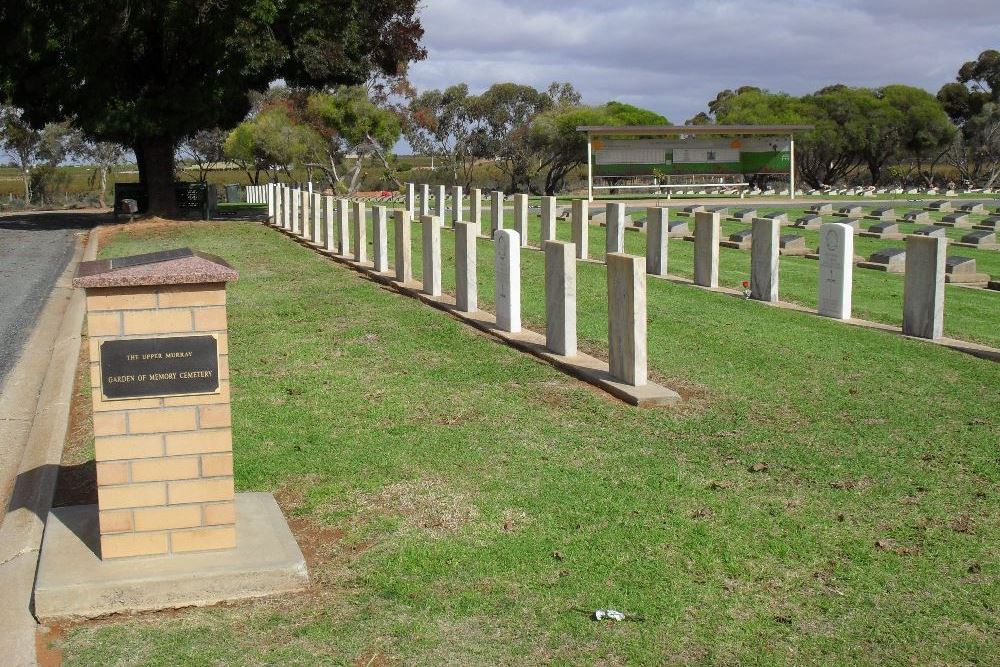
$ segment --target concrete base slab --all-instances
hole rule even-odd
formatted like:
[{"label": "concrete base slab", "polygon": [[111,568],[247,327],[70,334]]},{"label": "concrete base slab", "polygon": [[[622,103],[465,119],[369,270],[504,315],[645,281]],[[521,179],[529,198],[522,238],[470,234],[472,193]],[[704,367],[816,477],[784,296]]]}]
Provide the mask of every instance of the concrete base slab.
[{"label": "concrete base slab", "polygon": [[856,234],[861,237],[885,240],[901,240],[906,237],[900,233],[881,233],[864,231]]},{"label": "concrete base slab", "polygon": [[780,256],[794,256],[805,257],[812,252],[807,248],[782,248],[778,250]]},{"label": "concrete base slab", "polygon": [[952,241],[950,245],[956,247],[968,248],[986,250],[996,250],[1000,249],[1000,244],[976,244],[957,242]]},{"label": "concrete base slab", "polygon": [[945,282],[952,284],[977,286],[978,287],[986,287],[990,280],[989,274],[981,273],[955,273],[945,275]]},{"label": "concrete base slab", "polygon": [[896,273],[903,274],[905,269],[901,268],[890,267],[889,265],[864,261],[856,264],[859,268],[862,268],[890,273]]},{"label": "concrete base slab", "polygon": [[236,494],[237,549],[232,550],[102,561],[98,555],[97,505],[54,508],[48,515],[39,563],[34,596],[35,613],[39,619],[92,618],[116,613],[211,605],[222,601],[258,597],[301,590],[308,585],[308,574],[303,556],[273,496],[267,493]]}]

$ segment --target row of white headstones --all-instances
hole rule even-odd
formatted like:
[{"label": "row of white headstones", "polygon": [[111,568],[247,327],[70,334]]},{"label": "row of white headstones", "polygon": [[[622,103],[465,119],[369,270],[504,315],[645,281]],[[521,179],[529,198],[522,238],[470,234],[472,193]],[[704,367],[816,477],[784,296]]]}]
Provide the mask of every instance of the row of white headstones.
[{"label": "row of white headstones", "polygon": [[[609,332],[609,367],[616,380],[635,386],[646,384],[646,275],[668,276],[668,208],[649,207],[646,220],[646,257],[624,254],[626,205],[619,202],[606,203],[606,262],[608,274]],[[268,216],[275,225],[329,251],[361,263],[367,263],[367,207],[364,201],[352,201],[277,184],[267,185]],[[540,249],[545,253],[546,345],[555,355],[576,355],[576,260],[588,260],[589,202],[580,198],[571,202],[572,243],[556,240],[556,197],[541,197]],[[907,239],[902,333],[934,340],[942,336],[947,241],[941,238],[910,235]],[[395,240],[394,277],[402,283],[412,282],[411,225],[418,215],[423,231],[423,292],[434,297],[441,294],[441,233],[446,215],[446,189],[440,185],[432,210],[429,188],[424,184],[418,204],[414,184],[406,184],[403,208],[393,210]],[[495,243],[495,302],[497,327],[513,333],[520,330],[520,249],[528,246],[528,195],[513,196],[514,229],[504,229],[504,193],[490,192],[489,236]],[[851,320],[855,231],[850,225],[830,222],[820,228],[818,314],[842,320]],[[456,306],[461,312],[477,311],[476,246],[484,220],[483,193],[472,188],[468,200],[469,221],[465,221],[463,188],[451,188],[451,220],[455,235]],[[752,222],[750,297],[763,302],[778,302],[780,220],[756,217]],[[695,212],[694,284],[709,288],[718,288],[721,219],[716,212]],[[373,267],[376,272],[389,272],[387,230],[390,208],[373,206]]]}]

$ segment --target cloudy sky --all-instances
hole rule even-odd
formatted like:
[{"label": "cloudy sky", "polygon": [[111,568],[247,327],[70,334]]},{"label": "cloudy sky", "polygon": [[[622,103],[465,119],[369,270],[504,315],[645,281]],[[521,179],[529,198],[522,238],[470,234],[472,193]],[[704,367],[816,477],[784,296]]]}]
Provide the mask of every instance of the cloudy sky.
[{"label": "cloudy sky", "polygon": [[719,90],[748,84],[801,95],[835,82],[867,87],[901,82],[934,91],[955,77],[959,65],[989,48],[1000,49],[1000,0],[672,0],[426,0],[421,13],[428,59],[411,67],[411,79],[418,89],[438,88],[464,81],[477,93],[495,82],[512,81],[541,87],[554,80],[572,82],[590,104],[614,99],[653,109],[679,124],[704,108]]}]

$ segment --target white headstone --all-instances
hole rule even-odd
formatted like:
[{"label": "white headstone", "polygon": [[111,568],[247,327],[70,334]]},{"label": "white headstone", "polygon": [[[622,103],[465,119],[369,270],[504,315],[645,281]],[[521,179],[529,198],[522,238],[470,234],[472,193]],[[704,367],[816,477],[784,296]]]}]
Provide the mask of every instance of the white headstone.
[{"label": "white headstone", "polygon": [[622,203],[608,203],[606,206],[606,253],[624,253],[625,217],[625,205]]},{"label": "white headstone", "polygon": [[755,218],[752,223],[751,268],[751,297],[757,300],[768,302],[778,302],[779,266],[779,253],[780,221],[776,219],[760,218]]},{"label": "white headstone", "polygon": [[647,382],[647,327],[646,276],[643,258],[619,253],[610,253],[607,257],[609,365],[610,373],[614,379],[632,386],[644,386]]},{"label": "white headstone", "polygon": [[356,262],[363,263],[367,261],[367,221],[366,204],[362,201],[353,201],[354,232],[352,242],[352,254]]},{"label": "white headstone", "polygon": [[372,211],[373,229],[373,254],[374,270],[377,272],[386,272],[388,268],[387,216],[387,209],[383,206],[375,206]]},{"label": "white headstone", "polygon": [[478,188],[473,188],[470,192],[470,221],[475,225],[475,229],[477,236],[482,234],[482,191]]},{"label": "white headstone", "polygon": [[556,240],[556,197],[552,196],[542,196],[541,201],[540,219],[541,225],[540,240],[543,248],[546,241]]},{"label": "white headstone", "polygon": [[441,217],[427,215],[422,217],[422,235],[423,293],[433,296],[440,296],[442,292],[441,261]]},{"label": "white headstone", "polygon": [[323,197],[324,201],[325,227],[325,249],[331,252],[335,252],[336,248],[335,215],[335,203],[332,195],[327,195]]},{"label": "white headstone", "polygon": [[395,235],[394,243],[395,247],[394,266],[397,280],[406,283],[412,281],[412,258],[411,235],[411,218],[407,210],[395,210],[395,223],[394,227]]},{"label": "white headstone", "polygon": [[409,216],[412,218],[415,212],[415,201],[416,197],[415,192],[415,187],[414,183],[405,183],[406,188],[404,200],[404,207]]},{"label": "white headstone", "polygon": [[718,285],[720,226],[720,218],[718,213],[700,211],[695,213],[695,244],[694,267],[694,280],[695,284],[715,289]]},{"label": "white headstone", "polygon": [[347,199],[338,199],[336,216],[337,224],[337,254],[345,256],[349,253],[349,203]]},{"label": "white headstone", "polygon": [[430,185],[425,183],[421,185],[420,212],[421,217],[430,214]]},{"label": "white headstone", "polygon": [[544,242],[545,264],[546,336],[546,346],[549,351],[566,356],[575,356],[577,351],[576,290],[576,259],[573,244],[554,240]]},{"label": "white headstone", "polygon": [[649,275],[666,276],[668,268],[668,240],[669,236],[668,221],[669,209],[660,207],[651,207],[647,209],[646,226],[647,242],[646,263],[646,270]]},{"label": "white headstone", "polygon": [[843,223],[824,223],[820,230],[819,263],[819,285],[818,314],[838,319],[851,319],[852,312],[854,244],[853,227]]},{"label": "white headstone", "polygon": [[495,238],[496,230],[503,229],[504,201],[504,196],[502,192],[494,190],[491,194],[491,237]]},{"label": "white headstone", "polygon": [[944,238],[912,235],[907,237],[903,307],[903,319],[902,330],[904,334],[929,339],[939,339],[943,334],[945,279],[948,240]]},{"label": "white headstone", "polygon": [[499,229],[494,233],[495,249],[495,298],[497,327],[504,331],[517,332],[521,331],[520,286],[520,241],[518,233],[513,230]]},{"label": "white headstone", "polygon": [[318,193],[313,193],[312,200],[313,231],[313,242],[322,246],[324,242],[323,234],[325,230],[323,225],[322,208],[322,196]]},{"label": "white headstone", "polygon": [[312,236],[313,230],[311,216],[311,208],[312,192],[311,191],[303,191],[301,196],[302,238],[308,241],[312,240]]},{"label": "white headstone", "polygon": [[514,194],[513,199],[514,227],[518,232],[522,246],[528,246],[528,194]]},{"label": "white headstone", "polygon": [[443,225],[445,219],[446,209],[446,187],[443,185],[438,185],[435,200],[436,207],[434,215],[438,217]]},{"label": "white headstone", "polygon": [[572,206],[571,221],[573,242],[575,246],[578,259],[588,259],[589,233],[589,201],[582,199],[573,200]]},{"label": "white headstone", "polygon": [[452,186],[452,224],[463,220],[463,188],[460,186]]},{"label": "white headstone", "polygon": [[477,245],[478,231],[478,225],[471,222],[455,222],[455,233],[456,307],[462,312],[474,312],[478,310]]}]

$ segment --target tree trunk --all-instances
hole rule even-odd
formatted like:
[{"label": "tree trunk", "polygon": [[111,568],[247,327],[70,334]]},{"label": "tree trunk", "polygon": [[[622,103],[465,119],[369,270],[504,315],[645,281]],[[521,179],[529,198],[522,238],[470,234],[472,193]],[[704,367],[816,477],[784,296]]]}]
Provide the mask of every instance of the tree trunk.
[{"label": "tree trunk", "polygon": [[25,206],[29,205],[31,200],[30,174],[30,170],[24,168],[22,172],[25,196]]},{"label": "tree trunk", "polygon": [[102,209],[106,207],[106,192],[108,177],[108,168],[104,166],[100,166],[100,182],[99,201],[99,205]]},{"label": "tree trunk", "polygon": [[170,218],[176,217],[177,208],[174,184],[175,180],[174,142],[172,138],[167,136],[139,137],[135,149],[141,181],[145,187],[148,198],[147,214]]}]

